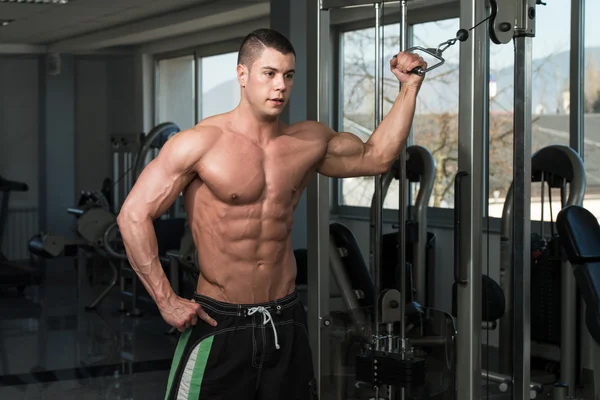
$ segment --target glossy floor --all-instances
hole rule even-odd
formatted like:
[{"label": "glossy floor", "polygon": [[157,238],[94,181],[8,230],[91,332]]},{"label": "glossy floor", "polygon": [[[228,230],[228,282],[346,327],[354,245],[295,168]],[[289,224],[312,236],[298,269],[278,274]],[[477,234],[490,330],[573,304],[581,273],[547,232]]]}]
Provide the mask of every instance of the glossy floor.
[{"label": "glossy floor", "polygon": [[[133,317],[119,311],[120,299],[116,287],[94,311],[86,311],[86,307],[105,289],[110,275],[107,267],[94,268],[93,276],[86,272],[79,274],[73,259],[51,260],[46,267],[44,283],[40,287],[28,288],[23,296],[12,290],[0,291],[0,400],[67,399],[163,399],[171,361],[178,338],[178,334],[167,334],[169,328],[156,311],[146,310],[141,317]],[[496,384],[486,388],[482,379],[484,398],[502,400],[512,398],[505,393],[499,393]],[[577,392],[581,399],[594,399],[588,388]],[[552,389],[550,384],[543,394],[543,398],[552,399]]]},{"label": "glossy floor", "polygon": [[119,311],[120,301],[116,287],[94,311],[86,311],[85,307],[105,288],[106,275],[95,274],[96,284],[91,285],[89,279],[79,279],[73,260],[51,260],[45,269],[46,273],[44,284],[36,288],[27,288],[24,298],[12,290],[3,290],[0,295],[0,400],[40,399],[163,399],[168,375],[168,371],[178,336],[167,334],[168,328],[158,313],[146,312],[140,317],[131,317]]}]

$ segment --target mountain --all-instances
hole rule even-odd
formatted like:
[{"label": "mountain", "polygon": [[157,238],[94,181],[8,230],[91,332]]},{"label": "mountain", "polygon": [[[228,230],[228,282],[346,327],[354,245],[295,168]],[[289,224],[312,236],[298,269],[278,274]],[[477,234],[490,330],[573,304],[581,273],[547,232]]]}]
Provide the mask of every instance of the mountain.
[{"label": "mountain", "polygon": [[[569,64],[569,51],[564,51],[543,58],[532,60],[532,105],[534,113],[552,114],[565,112],[565,106],[568,107]],[[458,89],[459,71],[458,64],[446,63],[429,72],[420,93],[417,108],[417,114],[438,113],[448,112],[456,113],[458,109]],[[360,60],[353,59],[345,61],[344,89],[345,103],[350,102],[351,113],[368,114],[373,107],[373,81],[360,83],[367,73],[374,75],[374,62],[366,59]],[[490,77],[496,87],[496,95],[490,105],[491,110],[497,112],[512,111],[514,102],[514,67],[508,67],[497,70],[491,69]],[[596,47],[586,48],[586,64],[584,68],[584,74],[591,69],[595,69],[600,81],[600,48]],[[386,66],[383,76],[392,82],[396,79]]]},{"label": "mountain", "polygon": [[[563,92],[568,89],[569,75],[569,52],[565,51],[540,59],[533,60],[532,101],[533,112],[548,114],[564,113]],[[456,113],[458,109],[458,82],[459,76],[457,64],[446,63],[430,72],[421,90],[417,107],[417,114],[439,113],[446,112]],[[374,63],[364,60],[361,67],[354,70],[347,69],[343,79],[345,98],[352,101],[344,112],[354,114],[371,114],[374,106],[374,82],[362,79],[367,74],[374,74]],[[202,95],[204,116],[213,115],[234,108],[239,100],[239,87],[236,78],[224,82]],[[498,70],[491,70],[490,74],[497,87],[497,94],[490,106],[493,112],[512,111],[514,102],[513,91],[514,69],[509,67]],[[591,68],[596,68],[600,80],[600,48],[587,48],[584,74]],[[384,93],[390,98],[398,87],[393,84],[385,87]],[[385,67],[383,76],[391,82],[395,82],[395,78],[389,69]],[[348,60],[345,64],[355,65]],[[387,112],[390,104],[383,111]],[[590,65],[591,58],[594,64]]]},{"label": "mountain", "polygon": [[[532,83],[532,100],[533,112],[537,114],[541,113],[548,114],[564,113],[568,107],[569,74],[570,52],[565,51],[532,61],[533,78]],[[490,72],[497,84],[499,93],[503,88],[505,92],[496,98],[496,108],[512,110],[513,98],[514,94],[512,90],[514,77],[514,68],[506,68]],[[595,68],[600,77],[600,47],[586,48],[585,55],[584,78],[589,68]],[[584,83],[584,87],[588,86]]]}]

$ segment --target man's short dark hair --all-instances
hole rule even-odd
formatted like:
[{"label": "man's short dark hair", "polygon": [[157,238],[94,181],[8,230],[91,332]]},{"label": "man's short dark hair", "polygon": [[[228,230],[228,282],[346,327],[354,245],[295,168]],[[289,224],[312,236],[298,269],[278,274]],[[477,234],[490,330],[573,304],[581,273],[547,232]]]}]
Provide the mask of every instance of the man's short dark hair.
[{"label": "man's short dark hair", "polygon": [[258,29],[248,34],[241,44],[238,56],[238,64],[242,64],[250,68],[255,60],[262,52],[266,48],[272,48],[284,54],[292,53],[296,56],[293,46],[285,36],[272,29],[264,28],[262,29]]}]

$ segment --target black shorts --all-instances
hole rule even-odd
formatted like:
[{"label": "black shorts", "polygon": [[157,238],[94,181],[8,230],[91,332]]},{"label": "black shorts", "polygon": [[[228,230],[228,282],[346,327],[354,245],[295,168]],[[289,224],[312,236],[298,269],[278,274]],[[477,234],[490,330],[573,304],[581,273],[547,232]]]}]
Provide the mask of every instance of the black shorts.
[{"label": "black shorts", "polygon": [[283,298],[263,304],[233,304],[220,302],[195,293],[193,300],[200,304],[207,313],[218,322],[214,328],[201,320],[181,334],[169,375],[165,399],[181,400],[218,399],[242,400],[246,399],[269,400],[316,400],[316,387],[307,330],[306,313],[295,292]]}]

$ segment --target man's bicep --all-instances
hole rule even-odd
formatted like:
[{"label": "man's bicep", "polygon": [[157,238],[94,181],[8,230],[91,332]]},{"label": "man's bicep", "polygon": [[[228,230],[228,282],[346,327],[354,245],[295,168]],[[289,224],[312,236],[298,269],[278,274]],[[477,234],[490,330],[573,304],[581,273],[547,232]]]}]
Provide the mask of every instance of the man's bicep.
[{"label": "man's bicep", "polygon": [[154,219],[163,214],[174,202],[178,196],[194,177],[192,173],[187,171],[176,170],[167,167],[157,158],[148,164],[143,170],[128,196],[125,202],[124,207],[128,206],[132,212],[150,216]]},{"label": "man's bicep", "polygon": [[138,213],[156,218],[163,214],[173,203],[181,192],[196,175],[196,165],[199,159],[198,148],[181,137],[170,139],[163,147],[156,158],[151,161],[142,171],[124,203],[123,207],[134,213]]},{"label": "man's bicep", "polygon": [[332,177],[337,177],[341,178],[353,176],[358,176],[364,173],[362,170],[362,163],[365,156],[368,152],[368,145],[363,142],[359,137],[351,133],[345,132],[341,132],[333,135],[328,142],[326,152],[323,160],[318,170],[319,173]]}]

